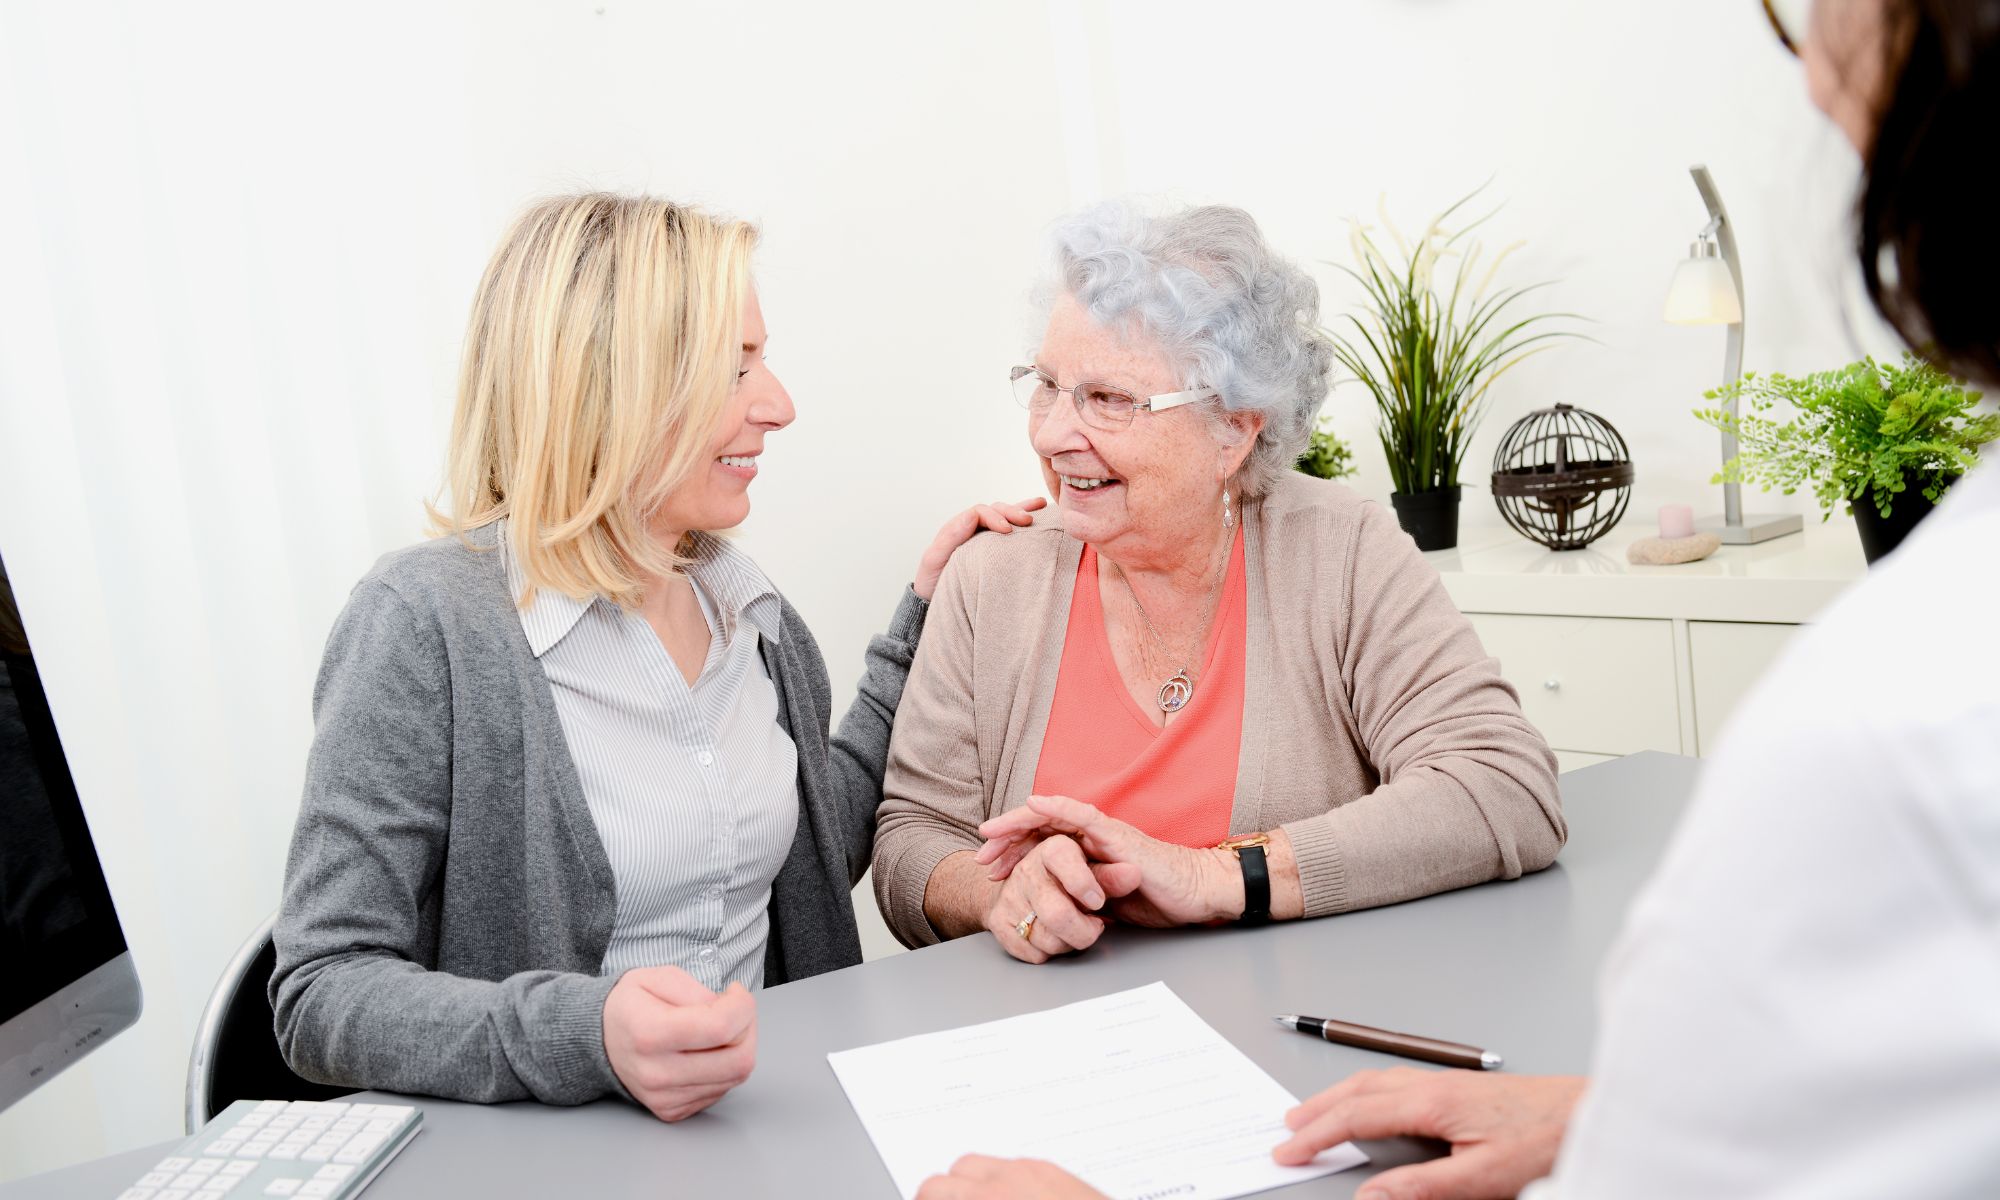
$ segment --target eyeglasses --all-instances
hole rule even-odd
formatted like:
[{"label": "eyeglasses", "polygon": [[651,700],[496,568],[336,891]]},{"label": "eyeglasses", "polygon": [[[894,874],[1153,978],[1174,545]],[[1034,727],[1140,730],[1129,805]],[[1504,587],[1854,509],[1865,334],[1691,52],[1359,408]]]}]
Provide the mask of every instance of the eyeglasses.
[{"label": "eyeglasses", "polygon": [[1046,413],[1062,392],[1070,393],[1081,417],[1089,425],[1107,431],[1120,430],[1130,425],[1135,411],[1144,410],[1157,413],[1177,406],[1215,398],[1219,394],[1211,389],[1197,389],[1156,395],[1141,399],[1121,389],[1097,382],[1081,382],[1070,388],[1063,388],[1039,368],[1028,364],[1011,368],[1010,379],[1015,397],[1022,406],[1037,414]]},{"label": "eyeglasses", "polygon": [[1796,56],[1800,53],[1808,33],[1813,0],[1761,0],[1763,10],[1780,42]]}]

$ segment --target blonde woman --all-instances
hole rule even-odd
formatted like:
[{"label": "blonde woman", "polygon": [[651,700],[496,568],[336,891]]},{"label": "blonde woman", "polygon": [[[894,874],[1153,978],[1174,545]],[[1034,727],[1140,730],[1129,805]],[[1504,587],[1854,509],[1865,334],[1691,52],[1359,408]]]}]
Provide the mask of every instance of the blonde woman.
[{"label": "blonde woman", "polygon": [[565,1105],[623,1093],[667,1121],[701,1111],[749,1075],[757,1043],[753,990],[861,961],[849,891],[868,864],[890,727],[932,590],[951,551],[981,527],[1008,532],[1035,506],[980,505],[951,520],[930,546],[885,635],[872,640],[859,696],[831,738],[829,680],[813,636],[750,558],[713,532],[742,522],[765,441],[793,421],[793,402],[764,361],[765,328],[749,272],[755,229],[656,199],[588,194],[535,205],[506,236],[483,277],[471,315],[450,449],[448,515],[434,513],[442,537],[386,556],[358,585],[330,635],[314,698],[316,729],[275,938],[278,963],[269,987],[281,1046],[294,1071],[327,1083],[480,1101],[528,1098]]}]

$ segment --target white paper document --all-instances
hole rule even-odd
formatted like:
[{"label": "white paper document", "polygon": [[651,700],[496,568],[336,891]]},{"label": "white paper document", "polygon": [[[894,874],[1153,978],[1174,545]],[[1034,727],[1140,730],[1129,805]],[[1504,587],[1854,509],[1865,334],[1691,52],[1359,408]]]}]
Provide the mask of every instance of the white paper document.
[{"label": "white paper document", "polygon": [[1062,1166],[1116,1200],[1223,1200],[1339,1171],[1368,1160],[1352,1143],[1331,1148],[1306,1167],[1280,1167],[1269,1152],[1289,1135],[1281,1117],[1298,1100],[1191,1010],[1161,981],[1146,986],[1036,1013],[829,1054],[830,1064],[905,1200],[931,1175],[943,1173],[964,1153],[1041,1158]]}]

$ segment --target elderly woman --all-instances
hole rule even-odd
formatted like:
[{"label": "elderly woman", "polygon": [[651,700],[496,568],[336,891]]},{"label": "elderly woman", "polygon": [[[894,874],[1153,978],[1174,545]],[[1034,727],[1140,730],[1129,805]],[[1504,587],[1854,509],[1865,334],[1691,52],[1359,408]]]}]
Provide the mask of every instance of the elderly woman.
[{"label": "elderly woman", "polygon": [[1056,513],[1010,538],[975,538],[946,567],[908,682],[904,703],[925,716],[895,726],[872,864],[878,899],[893,931],[912,946],[989,930],[1012,956],[1035,963],[1092,946],[1110,918],[1157,926],[1314,917],[1389,903],[1545,868],[1565,841],[1552,755],[1431,569],[1387,513],[1344,488],[1293,472],[1325,394],[1331,349],[1316,331],[1317,288],[1303,272],[1274,254],[1247,213],[1218,206],[1154,215],[1108,204],[1060,224],[1050,313],[1035,361],[1012,372]]}]

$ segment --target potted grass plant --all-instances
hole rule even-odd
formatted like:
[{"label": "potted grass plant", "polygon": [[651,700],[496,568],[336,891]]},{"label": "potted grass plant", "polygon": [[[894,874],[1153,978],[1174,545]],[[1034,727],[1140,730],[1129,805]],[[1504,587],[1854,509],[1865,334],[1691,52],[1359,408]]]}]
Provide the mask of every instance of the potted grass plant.
[{"label": "potted grass plant", "polygon": [[[1792,494],[1802,487],[1811,489],[1827,519],[1837,505],[1853,514],[1865,555],[1871,564],[1894,549],[1959,476],[1976,464],[1980,447],[2000,437],[2000,415],[1978,412],[1981,396],[1915,354],[1905,354],[1899,363],[1879,363],[1870,357],[1833,370],[1798,377],[1747,373],[1734,384],[1705,393],[1706,400],[1737,402],[1695,411],[1700,421],[1738,437],[1739,451],[1713,482],[1746,482]],[[1780,421],[1769,414],[1781,401],[1794,411],[1791,420]]]},{"label": "potted grass plant", "polygon": [[1394,486],[1392,503],[1402,526],[1424,551],[1456,546],[1460,496],[1460,471],[1467,448],[1483,416],[1492,382],[1555,339],[1577,335],[1568,330],[1540,328],[1543,322],[1576,314],[1540,313],[1515,318],[1515,303],[1547,283],[1492,291],[1499,265],[1522,243],[1516,242],[1487,259],[1482,244],[1471,236],[1494,214],[1490,212],[1453,231],[1445,228],[1480,192],[1476,190],[1440,213],[1413,245],[1380,213],[1396,250],[1392,259],[1368,228],[1354,222],[1350,243],[1356,266],[1333,264],[1359,282],[1365,295],[1360,311],[1343,314],[1344,324],[1327,330],[1339,362],[1371,392],[1377,408],[1379,436]]}]

